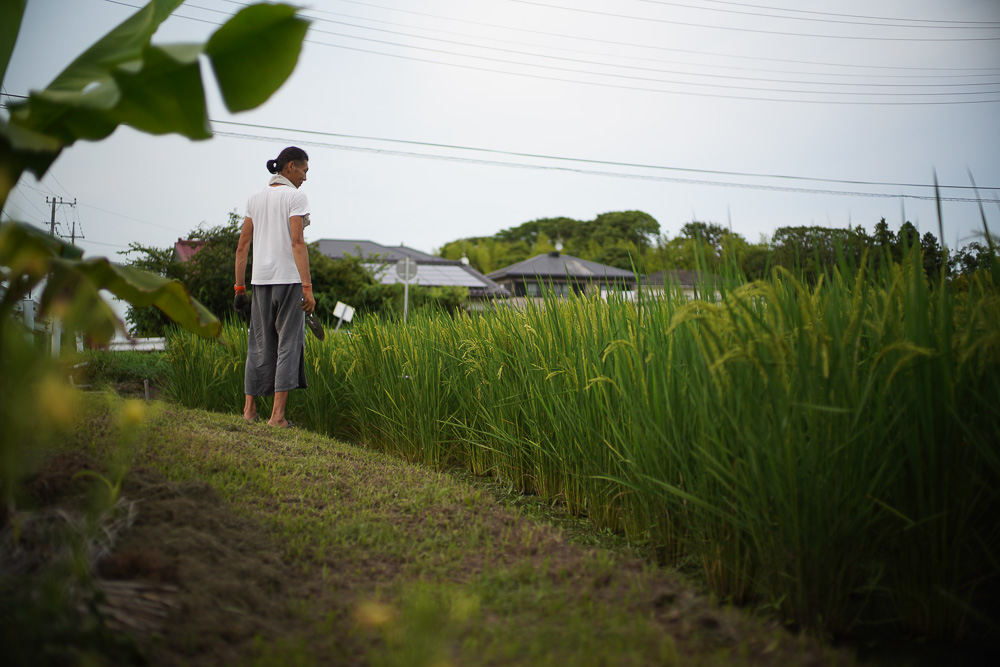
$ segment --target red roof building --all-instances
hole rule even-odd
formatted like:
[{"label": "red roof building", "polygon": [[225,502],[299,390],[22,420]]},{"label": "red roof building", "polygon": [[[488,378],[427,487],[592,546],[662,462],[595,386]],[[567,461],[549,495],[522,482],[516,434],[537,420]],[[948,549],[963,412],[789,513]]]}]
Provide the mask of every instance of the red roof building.
[{"label": "red roof building", "polygon": [[206,245],[206,241],[201,241],[178,239],[174,246],[173,261],[183,263],[189,261],[200,249]]}]

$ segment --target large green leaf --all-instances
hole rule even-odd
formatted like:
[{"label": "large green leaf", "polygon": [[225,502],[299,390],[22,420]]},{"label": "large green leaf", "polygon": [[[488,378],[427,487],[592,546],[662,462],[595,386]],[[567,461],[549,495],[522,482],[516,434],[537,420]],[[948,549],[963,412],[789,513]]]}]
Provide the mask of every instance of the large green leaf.
[{"label": "large green leaf", "polygon": [[26,0],[1,0],[0,5],[0,83],[4,80],[6,71],[17,37],[25,8]]},{"label": "large green leaf", "polygon": [[157,275],[131,267],[112,263],[103,258],[80,262],[78,270],[94,284],[137,307],[155,306],[182,327],[202,337],[217,337],[221,329],[221,323],[216,316],[190,295],[186,287],[179,281],[167,279]]},{"label": "large green leaf", "polygon": [[0,226],[0,266],[5,267],[5,276],[11,285],[3,300],[5,312],[19,297],[17,285],[23,289],[37,284],[45,277],[46,283],[41,299],[42,312],[56,314],[70,327],[87,333],[97,341],[108,341],[119,323],[113,311],[99,294],[104,289],[138,307],[155,306],[184,328],[204,337],[216,337],[221,327],[219,320],[190,294],[182,283],[131,267],[115,264],[103,258],[81,260],[79,249],[27,226],[16,224]]},{"label": "large green leaf", "polygon": [[113,115],[115,121],[152,134],[177,133],[192,139],[206,139],[211,137],[198,58],[200,47],[196,45],[174,46],[166,47],[152,46],[147,50],[143,68],[135,74],[121,67],[113,74],[121,95]]},{"label": "large green leaf", "polygon": [[0,118],[0,208],[5,201],[7,193],[12,189],[23,172],[30,169],[34,173],[44,173],[55,159],[62,143],[53,138],[10,124]]},{"label": "large green leaf", "polygon": [[[120,123],[154,134],[177,133],[192,139],[205,139],[211,136],[198,58],[203,49],[202,45],[151,45],[152,34],[183,0],[153,0],[79,56],[43,91],[33,91],[26,102],[13,105],[9,123],[0,122],[0,205],[25,169],[41,178],[62,149],[80,139],[98,140],[109,136]],[[297,61],[308,22],[296,17],[296,9],[286,5],[254,5],[240,11],[214,34],[207,45],[228,108],[242,111],[264,102],[288,77]],[[24,146],[23,136],[52,138],[53,146],[39,141]]]},{"label": "large green leaf", "polygon": [[285,5],[255,5],[243,9],[213,35],[206,46],[205,52],[209,56],[226,105],[232,111],[248,110],[262,104],[291,74],[299,57],[302,41],[308,28],[308,21],[297,17],[295,8]]},{"label": "large green leaf", "polygon": [[77,58],[47,86],[47,90],[58,91],[80,92],[93,83],[110,82],[112,72],[122,64],[143,60],[152,36],[163,22],[184,0],[153,0],[90,47]]}]

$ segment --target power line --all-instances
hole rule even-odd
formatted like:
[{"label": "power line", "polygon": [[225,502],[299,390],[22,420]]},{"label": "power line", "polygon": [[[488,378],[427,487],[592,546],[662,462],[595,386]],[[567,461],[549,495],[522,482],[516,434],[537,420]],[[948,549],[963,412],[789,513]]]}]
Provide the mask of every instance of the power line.
[{"label": "power line", "polygon": [[[738,100],[789,103],[877,106],[943,105],[989,103],[1000,103],[1000,99],[969,99],[934,101],[923,100],[906,102],[823,99],[796,99],[742,95],[732,95],[684,90],[669,90],[595,81],[589,81],[537,74],[532,74],[402,55],[308,39],[308,43],[394,58],[486,72],[497,73],[526,78],[636,91]],[[889,93],[802,91],[783,89],[767,89],[738,86],[723,86],[694,82],[676,82],[624,75],[614,75],[569,68],[553,67],[427,48],[335,33],[327,33],[343,37],[444,54],[521,66],[536,67],[582,74],[679,85],[725,88],[763,92],[790,92],[794,94],[813,95],[835,94],[861,96],[964,96],[998,94],[997,91],[971,91],[947,93]],[[178,17],[216,25],[222,24],[189,16],[173,14]],[[116,4],[137,7],[117,0],[104,0]]]},{"label": "power line", "polygon": [[536,0],[507,0],[511,2],[537,6],[564,11],[641,21],[710,29],[783,36],[803,37],[813,39],[836,39],[874,41],[938,42],[995,41],[1000,40],[1000,37],[962,37],[958,38],[898,37],[846,35],[812,34],[741,27],[704,24],[666,19],[628,15],[556,5],[540,2]]},{"label": "power line", "polygon": [[26,183],[19,182],[16,187],[23,187],[34,191],[41,194],[48,196],[58,196],[51,188],[47,186],[44,182],[36,180],[35,182],[40,186],[43,186],[43,189],[29,185]]},{"label": "power line", "polygon": [[[735,6],[744,8],[748,7],[760,9],[783,11],[787,12],[835,17],[907,22],[919,22],[936,24],[943,23],[949,23],[1000,24],[1000,22],[985,21],[985,22],[920,19],[893,17],[880,17],[876,16],[847,14],[810,10],[792,9],[778,7],[749,4],[724,0],[701,0],[707,3]],[[661,0],[637,0],[654,4],[678,4]]]},{"label": "power line", "polygon": [[[848,64],[817,61],[728,54],[722,53],[680,49],[658,45],[649,45],[595,38],[516,27],[506,26],[484,22],[456,18],[380,5],[359,0],[338,0],[342,2],[367,7],[466,24],[544,36],[621,46],[678,53],[745,60],[838,67],[879,70],[936,71],[945,72],[966,71],[999,72],[1000,68],[995,67],[973,68],[949,68],[941,67],[889,66],[866,64]],[[248,4],[235,0],[223,0],[221,1],[244,6]],[[336,14],[325,10],[312,9],[315,13]]]},{"label": "power line", "polygon": [[[1000,73],[1000,68],[995,68],[988,73],[983,72],[966,74],[884,74],[824,72],[722,65],[618,54],[533,43],[431,28],[334,12],[325,11],[321,13],[357,20],[423,31],[523,46],[536,47],[559,51],[622,59],[685,65],[706,68],[759,72],[804,75],[818,77],[892,78],[899,79],[994,77]],[[307,18],[314,21],[328,22],[368,30],[379,30],[375,28],[303,14]],[[434,39],[420,35],[411,35],[388,30],[381,31],[414,37],[420,39]],[[661,48],[617,42],[610,42],[614,44],[640,48]],[[665,50],[704,55],[719,55],[703,52],[696,52],[673,49]],[[493,48],[477,44],[469,44],[475,48]],[[962,71],[960,70],[940,70],[931,68],[926,71]],[[676,72],[681,74],[698,75],[694,72]],[[501,29],[517,30],[500,26],[494,26]],[[572,39],[586,39],[569,36],[563,36]],[[841,67],[854,67],[851,65],[835,65]],[[725,56],[739,59],[742,56]],[[609,66],[620,66],[607,63],[603,63]],[[230,0],[223,1],[244,4]],[[544,54],[531,54],[544,57]],[[878,66],[866,66],[871,69]]]},{"label": "power line", "polygon": [[5,203],[4,210],[10,220],[14,220],[13,216],[11,216],[9,211],[6,210],[8,206],[16,209],[20,211],[23,218],[22,222],[30,222],[29,217],[21,206],[11,201],[9,197]]},{"label": "power line", "polygon": [[[706,0],[706,2],[717,2],[717,4],[734,5],[744,8],[751,8],[818,15],[837,18],[816,18],[758,13],[741,10],[714,8],[660,0],[635,0],[643,3],[733,14],[805,21],[854,25],[865,25],[886,27],[955,29],[990,29],[1000,26],[1000,22],[981,21],[955,21],[864,16],[760,6],[731,2],[722,2],[718,0]],[[898,23],[875,23],[840,20],[846,18],[853,18],[874,21],[896,22]],[[912,23],[928,23],[932,25],[912,25]]]},{"label": "power line", "polygon": [[[485,49],[532,57],[624,69],[718,79],[829,86],[851,86],[889,88],[910,87],[945,88],[999,86],[1000,82],[962,83],[848,83],[779,79],[759,77],[740,77],[731,75],[696,73],[595,61],[494,47],[453,40],[417,35],[410,33],[371,27],[345,22],[326,19],[316,19],[324,22],[395,35],[481,49]],[[483,57],[470,54],[461,54],[450,51],[439,50],[327,31],[313,30],[318,33],[385,44],[477,58]],[[714,84],[680,81],[673,81],[635,77],[644,80],[685,85],[713,86]],[[777,92],[829,92],[833,94],[863,94],[846,91],[791,91],[782,89]],[[564,69],[499,59],[498,62],[518,64],[535,67],[545,67],[551,69]],[[587,72],[582,70],[566,69],[563,71],[581,72],[603,76],[623,76],[596,72]],[[757,88],[744,88],[737,86],[717,86],[727,88],[731,87],[752,90],[770,90]],[[990,90],[987,94],[997,94],[997,90]],[[905,94],[916,95],[925,94],[916,92]],[[191,5],[192,8],[207,9]],[[966,94],[976,94],[975,90]]]},{"label": "power line", "polygon": [[[43,210],[30,199],[26,196],[24,199],[26,203],[36,210],[43,219],[47,213]],[[33,187],[23,184],[17,187],[25,187],[39,193],[44,195],[48,193]],[[18,190],[15,188],[10,194],[14,194]],[[19,207],[23,213],[24,208]],[[8,202],[10,202],[10,198],[8,197]]]},{"label": "power line", "polygon": [[97,241],[91,239],[87,239],[87,244],[94,244],[104,246],[114,247],[121,248],[128,248],[131,246],[126,245],[110,243]]},{"label": "power line", "polygon": [[[673,80],[623,74],[611,74],[558,66],[538,64],[444,50],[321,30],[313,30],[317,33],[346,38],[442,54],[459,56],[500,63],[540,68],[562,72],[609,77],[619,79],[656,83],[763,92],[802,94],[849,95],[862,96],[901,96],[992,95],[1000,94],[1000,90],[936,92],[925,93],[921,92],[816,91],[782,88],[765,88],[753,86],[725,85],[710,83]],[[855,84],[822,83],[776,80],[783,83],[825,85],[881,86],[881,84],[861,83]],[[542,55],[542,57],[616,67],[625,67],[650,71],[664,71],[628,66],[607,65],[602,63]],[[999,84],[993,82],[977,84],[928,84],[943,86],[985,85],[995,86]],[[740,80],[753,80],[776,81],[769,79],[745,79],[720,75],[695,75],[719,78],[732,78]],[[925,85],[923,84],[890,84],[902,86]],[[540,55],[520,52],[523,55]],[[689,94],[681,91],[673,91],[682,94]]]},{"label": "power line", "polygon": [[51,166],[47,172],[47,175],[52,177],[55,182],[64,192],[69,197],[69,192],[61,183],[57,178]]},{"label": "power line", "polygon": [[[681,167],[555,156],[457,145],[356,135],[255,124],[210,119],[211,123],[257,129],[299,133],[320,136],[411,145],[432,148],[467,151],[516,157],[630,168],[673,171],[721,176],[747,177],[881,187],[934,188],[933,184],[889,182],[881,181],[865,181],[853,179],[837,179],[776,174],[697,169]],[[80,204],[100,211],[127,218],[141,223],[178,231],[176,228],[169,228],[91,205]],[[937,184],[942,189],[974,190],[973,186]],[[1000,190],[1000,187],[979,186],[979,190]],[[42,192],[36,188],[23,184],[23,187]],[[7,94],[13,97],[23,98],[27,96]],[[224,136],[229,136],[223,133],[215,133]],[[267,138],[254,136],[251,138]]]},{"label": "power line", "polygon": [[214,132],[218,136],[273,142],[294,143],[340,150],[425,159],[430,159],[480,165],[567,172],[588,175],[676,183],[688,185],[697,185],[808,194],[878,198],[977,203],[986,200],[976,197],[943,197],[932,194],[924,195],[909,193],[893,193],[852,191],[720,181],[607,171],[561,166],[520,163],[413,152],[338,144],[313,140],[292,139],[233,132]]},{"label": "power line", "polygon": [[[974,203],[988,200],[966,197],[938,197],[931,195],[921,195],[906,193],[878,193],[854,191],[844,191],[744,183],[703,180],[583,169],[557,166],[537,165],[448,156],[336,144],[309,140],[304,141],[298,140],[299,144],[342,150],[457,162],[480,165],[570,172],[579,174],[677,183],[684,184],[786,192],[804,194],[812,194],[896,199],[900,198],[930,201],[969,202]],[[223,132],[216,132],[218,136],[274,142],[288,141],[279,137]]]},{"label": "power line", "polygon": [[[798,84],[818,86],[849,86],[887,88],[913,87],[948,88],[999,86],[999,82],[965,83],[847,83],[778,79],[759,77],[742,77],[718,74],[705,74],[619,64],[529,52],[426,36],[306,15],[311,20],[399,36],[538,58],[624,69],[718,79]],[[521,62],[412,45],[318,29],[314,28],[311,32],[339,37],[451,55],[481,59],[508,64],[513,64],[600,76],[631,79],[680,85],[726,88],[767,92],[786,92],[806,94],[873,95],[936,95],[940,93],[869,93],[865,92],[796,90],[722,85],[692,81],[676,81],[590,71]],[[998,90],[983,91],[955,91],[955,95],[998,94]],[[188,4],[188,8],[229,15],[221,10]],[[226,0],[235,4],[244,4],[230,0]]]},{"label": "power line", "polygon": [[[616,167],[683,172],[719,176],[729,176],[745,178],[760,178],[827,183],[858,186],[920,188],[931,190],[936,186],[932,183],[908,183],[796,176],[790,175],[710,170],[670,166],[620,162],[538,154],[408,140],[393,139],[273,126],[210,119],[213,124],[228,125],[263,130],[270,130],[344,139],[386,142],[431,148],[456,150],[523,158],[538,159]],[[953,190],[975,190],[974,186],[937,184],[937,188]],[[978,190],[993,190],[1000,191],[1000,187],[978,186]]]},{"label": "power line", "polygon": [[137,218],[124,214],[106,209],[90,204],[80,204],[80,206],[116,216],[146,225],[159,228],[183,234],[187,232],[176,228],[162,225]]},{"label": "power line", "polygon": [[[588,81],[537,74],[522,73],[486,67],[456,63],[391,53],[312,40],[306,40],[310,43],[359,52],[419,62],[429,63],[477,71],[496,73],[548,81],[553,81],[635,91],[737,100],[789,103],[849,105],[868,106],[932,106],[965,104],[998,103],[1000,99],[971,99],[940,101],[909,101],[903,102],[879,101],[796,99],[769,97],[761,97],[676,90],[670,90],[604,82]],[[826,94],[820,91],[798,91],[807,94]],[[967,95],[987,93],[962,93]],[[865,93],[852,93],[859,96]],[[483,59],[478,56],[469,56]]]},{"label": "power line", "polygon": [[[887,75],[869,74],[858,74],[819,72],[810,72],[783,70],[777,70],[696,63],[690,63],[683,61],[656,59],[567,48],[475,35],[453,31],[449,31],[369,18],[329,11],[311,9],[310,11],[329,15],[387,25],[450,35],[455,35],[471,39],[483,39],[522,46],[538,47],[576,53],[624,59],[677,64],[693,65],[697,67],[707,67],[721,69],[734,69],[738,70],[805,75],[814,77],[835,76],[843,77],[852,76],[864,78],[885,78]],[[480,44],[471,44],[382,29],[314,16],[310,14],[302,14],[310,20],[387,33],[410,37],[463,45],[471,47],[498,50],[538,57],[557,58],[546,54],[528,53],[514,50],[500,49]],[[996,73],[980,73],[976,74],[949,74],[950,78],[980,77],[997,76]],[[942,75],[893,75],[894,78],[926,78],[930,76],[938,78]],[[649,69],[649,71],[662,71],[699,77],[699,73]],[[607,63],[590,63],[604,66],[630,68],[630,66]],[[192,5],[187,7],[222,13],[221,11]],[[236,0],[221,0],[239,6],[249,6]],[[509,30],[517,29],[489,24],[492,27]],[[949,85],[958,86],[966,84],[921,84],[930,86],[937,85]],[[634,46],[634,45],[615,42],[623,45]],[[581,63],[591,61],[576,60]],[[813,80],[805,83],[818,83]],[[570,36],[565,36],[575,39],[582,39]],[[874,84],[856,84],[860,85],[876,85]],[[1000,73],[1000,67],[995,70]],[[887,84],[891,85],[905,85],[903,84]],[[770,81],[772,79],[758,79]]]}]

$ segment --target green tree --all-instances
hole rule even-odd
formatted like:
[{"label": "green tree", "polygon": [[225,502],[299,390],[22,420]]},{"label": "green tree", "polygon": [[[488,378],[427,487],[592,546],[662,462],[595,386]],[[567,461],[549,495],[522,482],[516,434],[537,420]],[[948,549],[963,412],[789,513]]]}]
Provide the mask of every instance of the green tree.
[{"label": "green tree", "polygon": [[697,266],[696,258],[700,247],[700,242],[696,239],[680,235],[670,239],[662,238],[653,252],[658,259],[658,270],[694,270]]},{"label": "green tree", "polygon": [[922,260],[925,273],[930,280],[935,281],[940,280],[942,266],[945,265],[945,254],[936,237],[932,232],[926,232],[920,239],[920,243],[922,255]]},{"label": "green tree", "polygon": [[[243,219],[235,210],[229,213],[227,223],[212,227],[200,226],[191,232],[188,239],[205,243],[188,261],[187,284],[192,294],[213,311],[220,315],[228,313],[232,308],[233,299],[234,269],[234,261]],[[248,276],[252,268],[252,257],[247,264]]]},{"label": "green tree", "polygon": [[633,244],[641,254],[651,245],[651,241],[660,232],[660,225],[652,216],[641,211],[632,210],[620,212],[610,212],[599,215],[589,226],[589,236],[602,245],[617,244],[620,240]]},{"label": "green tree", "polygon": [[484,273],[489,273],[542,253],[552,251],[556,242],[562,242],[565,254],[596,261],[606,256],[621,264],[623,255],[621,249],[631,244],[633,257],[645,260],[660,229],[659,224],[652,216],[640,211],[606,212],[587,222],[565,217],[536,219],[499,232],[492,237],[480,237],[460,239],[445,244],[437,254],[448,259],[459,259],[464,255],[469,258],[471,266]]},{"label": "green tree", "polygon": [[531,246],[525,241],[505,242],[492,237],[480,237],[454,241],[447,243],[439,250],[438,255],[447,259],[459,260],[464,256],[468,258],[471,267],[482,273],[486,274],[531,257]]},{"label": "green tree", "polygon": [[536,243],[539,234],[544,234],[553,241],[560,240],[564,242],[581,234],[584,223],[570,218],[560,217],[556,218],[545,218],[531,221],[499,232],[492,238],[509,244],[522,243],[526,244],[530,247]]},{"label": "green tree", "polygon": [[680,231],[680,236],[706,244],[711,249],[712,253],[717,256],[721,255],[723,238],[730,233],[726,228],[716,223],[708,223],[697,221],[692,221],[683,225]]},{"label": "green tree", "polygon": [[899,258],[894,255],[898,248],[896,236],[889,227],[884,217],[874,227],[871,240],[873,253],[872,259],[874,267],[879,267],[891,260],[898,261]]},{"label": "green tree", "polygon": [[[813,282],[822,274],[844,262],[857,266],[868,244],[867,236],[861,228],[852,229],[832,228],[817,226],[803,226],[799,227],[782,227],[776,230],[772,240],[773,256],[774,263],[800,274],[808,281]],[[891,240],[886,252],[891,253]]]},{"label": "green tree", "polygon": [[750,280],[759,280],[766,277],[772,264],[772,253],[768,244],[764,243],[757,243],[755,244],[748,244],[739,261],[739,266],[741,271],[746,278]]},{"label": "green tree", "polygon": [[[410,288],[411,307],[415,312],[426,311],[446,312],[453,315],[467,307],[468,301],[468,289],[460,286],[437,286],[431,287],[418,286]],[[402,313],[402,302],[401,296],[397,306],[397,312]],[[395,289],[396,292],[402,293],[402,289]]]},{"label": "green tree", "polygon": [[990,270],[996,258],[990,248],[985,244],[978,241],[973,241],[957,251],[952,257],[950,264],[953,271],[969,276],[979,270]]},{"label": "green tree", "polygon": [[905,221],[895,236],[892,251],[893,262],[899,264],[908,253],[914,248],[922,248],[919,230],[911,222]]},{"label": "green tree", "polygon": [[639,271],[641,262],[640,256],[635,244],[622,240],[612,245],[603,246],[591,259],[599,263],[625,270],[632,271]]},{"label": "green tree", "polygon": [[554,252],[556,249],[555,245],[551,242],[548,235],[544,232],[539,232],[534,243],[531,245],[530,256],[534,256],[551,252]]}]

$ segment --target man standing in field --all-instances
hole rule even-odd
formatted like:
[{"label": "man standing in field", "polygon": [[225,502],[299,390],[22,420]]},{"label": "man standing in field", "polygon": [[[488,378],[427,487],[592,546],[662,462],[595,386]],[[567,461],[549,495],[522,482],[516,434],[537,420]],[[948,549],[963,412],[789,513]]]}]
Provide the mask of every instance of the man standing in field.
[{"label": "man standing in field", "polygon": [[[298,189],[306,180],[309,156],[301,149],[290,146],[281,152],[276,160],[268,160],[267,169],[273,175],[267,187],[249,197],[236,255],[234,308],[243,314],[250,309],[248,352],[245,370],[245,403],[242,417],[248,422],[258,421],[255,397],[274,395],[273,409],[268,424],[275,427],[290,428],[285,412],[290,389],[306,388],[304,360],[304,316],[315,309],[304,229],[309,219],[308,198]],[[247,297],[245,283],[246,265],[251,242],[254,250],[251,281],[253,294],[252,303]]]}]

